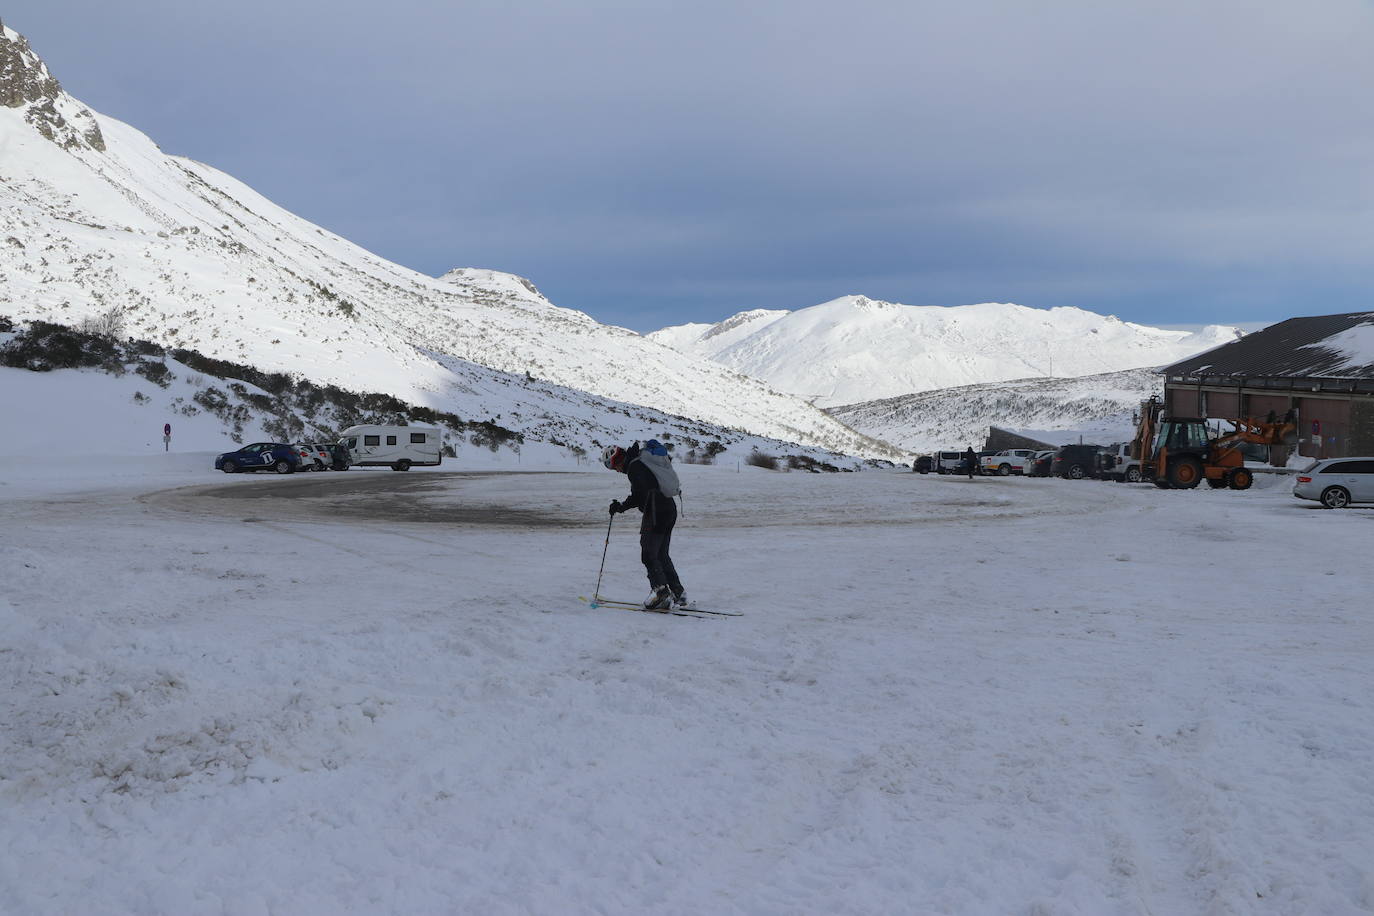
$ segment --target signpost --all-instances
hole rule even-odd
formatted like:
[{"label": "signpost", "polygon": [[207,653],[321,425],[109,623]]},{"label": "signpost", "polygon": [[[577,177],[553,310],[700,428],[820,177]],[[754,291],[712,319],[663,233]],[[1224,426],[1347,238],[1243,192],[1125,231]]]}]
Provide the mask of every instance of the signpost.
[{"label": "signpost", "polygon": [[165,423],[163,432],[164,446],[164,451],[169,451],[169,448],[171,436],[171,428],[170,423]]}]

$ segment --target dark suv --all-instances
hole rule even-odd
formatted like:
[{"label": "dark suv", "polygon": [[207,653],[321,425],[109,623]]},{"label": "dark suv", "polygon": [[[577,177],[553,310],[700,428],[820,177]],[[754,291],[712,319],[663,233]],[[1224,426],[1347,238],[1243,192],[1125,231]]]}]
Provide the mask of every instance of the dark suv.
[{"label": "dark suv", "polygon": [[1095,445],[1069,445],[1061,447],[1054,457],[1051,468],[1051,475],[1071,479],[1080,479],[1092,477],[1097,473],[1099,457],[1102,447]]},{"label": "dark suv", "polygon": [[339,471],[348,470],[351,464],[351,454],[349,450],[342,442],[338,443],[324,443],[323,446],[328,452],[332,459],[330,466],[334,470]]}]

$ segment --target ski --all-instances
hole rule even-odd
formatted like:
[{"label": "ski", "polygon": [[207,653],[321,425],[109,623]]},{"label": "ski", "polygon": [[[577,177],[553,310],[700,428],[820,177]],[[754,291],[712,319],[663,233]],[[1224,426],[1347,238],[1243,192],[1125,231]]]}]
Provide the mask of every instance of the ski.
[{"label": "ski", "polygon": [[[745,616],[740,612],[728,612],[690,607],[673,610],[689,611],[698,614],[704,614],[714,616],[725,616],[730,617]],[[634,609],[644,609],[641,603],[596,597],[595,603],[614,606],[627,607]]]},{"label": "ski", "polygon": [[676,609],[652,610],[644,607],[640,604],[632,604],[624,602],[614,602],[588,599],[584,596],[579,596],[579,600],[593,607],[607,607],[615,609],[641,612],[645,613],[686,617],[692,617],[698,619],[713,619],[719,615],[709,612],[699,612],[688,609]]}]

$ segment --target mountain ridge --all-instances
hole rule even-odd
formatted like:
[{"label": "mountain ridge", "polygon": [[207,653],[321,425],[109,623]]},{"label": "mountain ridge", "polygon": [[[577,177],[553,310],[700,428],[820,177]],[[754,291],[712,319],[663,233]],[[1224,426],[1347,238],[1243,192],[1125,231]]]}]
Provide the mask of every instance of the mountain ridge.
[{"label": "mountain ridge", "polygon": [[1016,430],[1058,445],[1083,436],[1103,444],[1131,438],[1135,426],[1132,415],[1142,401],[1163,391],[1163,378],[1156,368],[1147,367],[1073,378],[1031,378],[991,382],[923,392],[828,408],[829,412],[855,428],[915,452],[972,446],[981,449],[991,425]]},{"label": "mountain ridge", "polygon": [[[0,36],[6,84],[19,105],[0,107],[0,141],[6,152],[6,175],[0,185],[0,310],[17,318],[71,323],[114,312],[134,336],[324,383],[377,391],[466,415],[480,414],[468,380],[453,371],[450,360],[461,361],[728,428],[829,450],[873,457],[901,457],[893,448],[860,435],[805,403],[770,386],[547,301],[530,281],[499,272],[462,267],[436,279],[394,264],[283,209],[246,185],[202,162],[162,154],[153,141],[131,126],[91,111],[64,92],[18,33],[6,26]],[[101,146],[81,141],[81,132],[45,132],[35,110],[51,106],[70,127],[86,111],[100,132]]]},{"label": "mountain ridge", "polygon": [[1215,324],[1195,333],[1148,327],[1072,307],[1037,309],[1011,303],[983,303],[959,306],[913,306],[850,295],[796,311],[747,310],[714,325],[677,325],[650,333],[649,338],[717,362],[827,408],[920,392],[1036,376],[1071,377],[1167,364],[1238,338],[1240,330]]}]

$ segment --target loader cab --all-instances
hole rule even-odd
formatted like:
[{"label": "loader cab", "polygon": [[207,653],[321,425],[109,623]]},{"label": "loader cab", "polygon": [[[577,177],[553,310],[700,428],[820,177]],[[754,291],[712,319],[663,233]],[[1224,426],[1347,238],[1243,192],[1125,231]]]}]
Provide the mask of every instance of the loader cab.
[{"label": "loader cab", "polygon": [[1153,451],[1157,459],[1160,455],[1162,450],[1166,449],[1176,455],[1184,453],[1201,453],[1208,449],[1210,442],[1206,421],[1198,418],[1164,418],[1161,423]]},{"label": "loader cab", "polygon": [[1176,418],[1166,417],[1161,419],[1153,447],[1150,473],[1157,486],[1188,489],[1196,486],[1204,477],[1209,454],[1210,440],[1206,421],[1200,418]]}]

